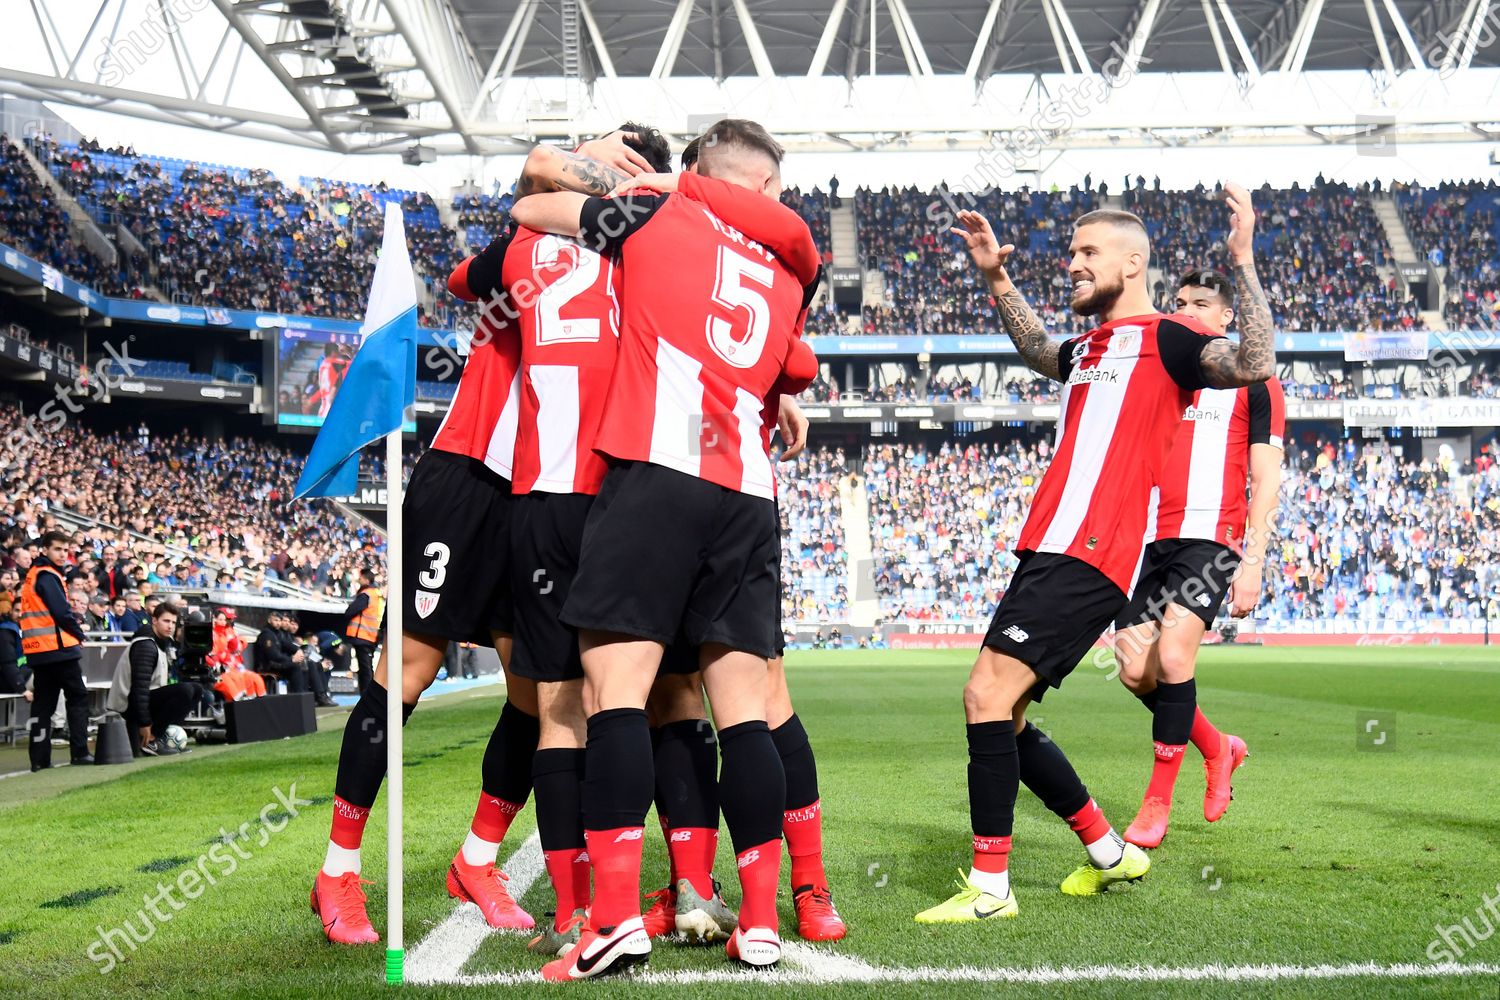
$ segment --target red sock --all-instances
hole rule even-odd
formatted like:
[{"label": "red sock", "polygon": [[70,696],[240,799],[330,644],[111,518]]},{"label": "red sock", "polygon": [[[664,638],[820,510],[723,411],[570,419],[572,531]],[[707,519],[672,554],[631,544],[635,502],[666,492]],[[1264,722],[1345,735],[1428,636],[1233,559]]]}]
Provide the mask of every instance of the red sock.
[{"label": "red sock", "polygon": [[1185,745],[1169,745],[1155,741],[1154,748],[1155,761],[1146,793],[1146,798],[1157,798],[1167,803],[1171,803],[1174,788],[1186,749]]},{"label": "red sock", "polygon": [[524,805],[510,802],[481,792],[471,826],[472,832],[481,839],[496,844],[502,842],[511,822]]},{"label": "red sock", "polygon": [[1199,709],[1195,714],[1189,739],[1206,759],[1213,759],[1219,754],[1223,740],[1222,735]]},{"label": "red sock", "polygon": [[669,878],[668,885],[675,893],[675,888],[678,877],[677,860],[671,849],[671,829],[668,817],[658,812],[658,818],[664,842],[668,848],[669,870]]},{"label": "red sock", "polygon": [[827,886],[827,879],[823,863],[822,850],[821,803],[819,799],[811,805],[801,809],[786,811],[783,818],[783,832],[791,862],[791,884],[794,891],[806,886]]},{"label": "red sock", "polygon": [[544,852],[544,860],[556,895],[557,905],[554,920],[554,929],[561,931],[575,910],[588,908],[590,901],[590,865],[588,851],[576,848],[568,848],[563,850]]},{"label": "red sock", "polygon": [[587,852],[591,860],[594,883],[593,903],[590,912],[589,927],[594,930],[614,926],[631,917],[640,915],[640,876],[642,853],[643,827],[635,826],[595,831],[586,829]]},{"label": "red sock", "polygon": [[1067,819],[1068,824],[1085,846],[1097,842],[1106,836],[1112,827],[1094,800],[1091,797],[1085,807]]},{"label": "red sock", "polygon": [[679,879],[687,879],[701,898],[711,898],[713,891],[712,870],[716,854],[719,833],[718,829],[700,828],[680,828],[671,830],[668,846],[674,888]]},{"label": "red sock", "polygon": [[736,856],[742,893],[739,923],[740,928],[767,927],[775,930],[778,926],[777,899],[782,848],[781,840],[777,839],[748,849]]},{"label": "red sock", "polygon": [[369,807],[358,807],[335,795],[334,800],[330,841],[342,848],[355,851],[360,848],[364,830],[370,811]]},{"label": "red sock", "polygon": [[1012,840],[1011,836],[999,837],[983,837],[975,835],[973,839],[973,868],[977,871],[991,873],[1005,872],[1008,868],[1008,858],[1011,848]]}]

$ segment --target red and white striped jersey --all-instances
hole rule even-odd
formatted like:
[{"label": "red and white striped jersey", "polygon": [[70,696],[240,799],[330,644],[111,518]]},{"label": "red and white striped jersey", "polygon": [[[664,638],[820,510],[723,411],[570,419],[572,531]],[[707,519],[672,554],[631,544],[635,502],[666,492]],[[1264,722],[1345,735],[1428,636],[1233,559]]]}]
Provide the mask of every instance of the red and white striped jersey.
[{"label": "red and white striped jersey", "polygon": [[480,461],[497,474],[507,479],[512,477],[519,408],[520,343],[512,324],[482,318],[476,328],[458,386],[448,411],[431,443],[433,449],[464,455]]},{"label": "red and white striped jersey", "polygon": [[1204,389],[1196,393],[1183,415],[1160,483],[1145,542],[1178,538],[1211,540],[1238,550],[1243,545],[1248,509],[1246,486],[1251,445],[1268,444],[1281,450],[1285,427],[1285,403],[1279,381],[1275,379],[1239,389]]},{"label": "red and white striped jersey", "polygon": [[[590,199],[584,207],[580,238],[618,260],[623,277],[621,333],[618,358],[595,447],[613,458],[661,465],[749,495],[773,499],[774,481],[768,450],[767,401],[774,394],[800,391],[817,375],[816,358],[799,336],[808,293],[798,276],[775,252],[769,234],[759,243],[697,201],[682,195]],[[790,209],[750,191],[757,202],[757,229],[789,233],[811,245],[806,225]]]},{"label": "red and white striped jersey", "polygon": [[1095,566],[1127,594],[1131,588],[1148,519],[1153,488],[1160,479],[1177,427],[1194,391],[1205,387],[1198,357],[1213,335],[1190,318],[1152,314],[1112,321],[1061,345],[1059,358],[1063,387],[1052,461],[1040,483],[1017,545],[1018,550],[1066,554]]},{"label": "red and white striped jersey", "polygon": [[501,282],[506,289],[533,288],[527,296],[514,295],[521,334],[521,394],[513,491],[518,494],[530,492],[597,494],[608,466],[593,449],[619,345],[617,271],[612,261],[585,247],[580,240],[517,228],[505,252]]}]

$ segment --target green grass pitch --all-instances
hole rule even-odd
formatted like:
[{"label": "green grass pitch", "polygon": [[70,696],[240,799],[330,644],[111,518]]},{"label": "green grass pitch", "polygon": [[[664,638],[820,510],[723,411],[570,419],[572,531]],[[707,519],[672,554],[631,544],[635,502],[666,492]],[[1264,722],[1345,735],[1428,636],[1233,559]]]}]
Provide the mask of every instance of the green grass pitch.
[{"label": "green grass pitch", "polygon": [[[1022,914],[1016,921],[942,928],[917,927],[911,915],[945,896],[969,857],[961,690],[971,653],[906,651],[795,653],[788,659],[793,695],[818,753],[829,875],[851,936],[819,951],[879,967],[1053,969],[1429,964],[1440,927],[1469,923],[1483,932],[1485,899],[1500,894],[1495,794],[1500,767],[1500,655],[1490,650],[1413,646],[1396,649],[1210,649],[1201,656],[1200,704],[1218,724],[1246,738],[1252,751],[1226,818],[1211,827],[1201,819],[1202,772],[1193,750],[1183,769],[1170,833],[1144,882],[1093,900],[1063,897],[1056,886],[1084,857],[1072,833],[1022,789],[1011,866]],[[335,713],[316,736],[114,768],[67,769],[0,779],[0,997],[371,996],[383,987],[383,948],[345,949],[328,946],[307,906],[307,891],[325,845],[343,715]],[[453,912],[442,878],[472,814],[481,755],[500,703],[498,686],[424,703],[406,730],[406,933],[408,950]],[[624,978],[570,988],[594,996],[1014,996],[1500,997],[1500,976],[1281,978],[1251,982],[1134,981],[1112,978],[1057,984],[838,982],[776,986],[747,971],[731,983],[659,985]],[[1130,823],[1151,765],[1149,716],[1117,683],[1087,663],[1030,715],[1063,747],[1118,830]],[[138,919],[144,898],[195,865],[224,830],[247,830],[233,873],[210,860],[216,878],[161,925],[108,973],[89,953],[100,933]],[[471,976],[536,969],[520,935],[486,938],[461,970]],[[381,797],[364,844],[372,919],[384,929],[385,800]],[[652,974],[724,972],[723,950],[661,944],[651,959]],[[540,986],[404,986],[413,996],[530,995]],[[1465,966],[1500,968],[1500,933],[1450,956]],[[646,889],[664,883],[664,851],[648,819]],[[506,859],[534,830],[530,808],[519,817],[501,852]],[[551,906],[544,876],[522,899],[537,914]],[[718,866],[731,902],[736,899],[726,835]],[[305,804],[291,817],[275,792],[293,789]],[[790,901],[783,896],[783,932],[794,941]]]}]

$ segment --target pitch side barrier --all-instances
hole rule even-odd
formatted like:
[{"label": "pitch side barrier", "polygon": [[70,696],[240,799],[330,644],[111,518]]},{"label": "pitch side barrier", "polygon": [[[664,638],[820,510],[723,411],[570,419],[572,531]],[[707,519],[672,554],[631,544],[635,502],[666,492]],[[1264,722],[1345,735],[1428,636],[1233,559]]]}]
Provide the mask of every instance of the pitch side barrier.
[{"label": "pitch side barrier", "polygon": [[[1222,620],[1204,636],[1204,645],[1251,646],[1365,646],[1500,645],[1500,619],[1464,618],[1424,620],[1372,620],[1318,619],[1286,623]],[[823,648],[857,648],[862,637],[869,642],[872,632],[879,632],[885,647],[903,649],[979,649],[990,622],[986,619],[889,623],[877,629],[855,627],[841,622],[797,626],[795,648],[813,648],[819,646],[815,633],[821,631]],[[1095,645],[1100,648],[1113,648],[1113,632],[1103,634]],[[840,645],[836,647],[831,642],[832,629],[840,632]],[[1231,639],[1225,635],[1224,625],[1233,625],[1236,633]]]}]

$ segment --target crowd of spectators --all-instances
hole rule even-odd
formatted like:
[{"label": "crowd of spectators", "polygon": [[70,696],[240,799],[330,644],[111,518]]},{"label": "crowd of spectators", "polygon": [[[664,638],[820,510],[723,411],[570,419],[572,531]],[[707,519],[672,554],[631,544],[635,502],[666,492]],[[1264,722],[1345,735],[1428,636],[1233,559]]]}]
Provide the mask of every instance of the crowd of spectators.
[{"label": "crowd of spectators", "polygon": [[101,221],[124,225],[141,241],[156,264],[156,286],[175,301],[258,310],[302,313],[360,319],[383,232],[383,203],[399,199],[408,211],[407,234],[416,272],[434,294],[441,291],[456,254],[453,233],[442,226],[429,195],[391,190],[383,182],[372,187],[309,178],[303,186],[284,183],[266,169],[225,167],[137,156],[133,150],[100,151],[96,143],[70,147],[39,134],[27,142],[60,183]]},{"label": "crowd of spectators", "polygon": [[1036,446],[946,443],[935,449],[912,443],[872,445],[865,451],[863,475],[870,515],[875,589],[883,619],[915,621],[988,618],[1017,564],[1013,551],[1029,502],[1051,451],[1045,440]]},{"label": "crowd of spectators", "polygon": [[[1302,620],[1332,618],[1367,622],[1479,617],[1500,584],[1500,567],[1491,556],[1500,544],[1500,443],[1490,443],[1476,461],[1414,460],[1400,456],[1388,443],[1364,444],[1351,440],[1288,446],[1278,539],[1268,554],[1265,595],[1254,617],[1274,627]],[[1035,445],[945,444],[933,449],[917,444],[871,445],[864,457],[865,486],[870,504],[876,590],[884,620],[988,619],[1017,565],[1013,550],[1032,495],[1048,460],[1048,442]]]},{"label": "crowd of spectators", "polygon": [[823,622],[845,620],[849,601],[847,556],[839,485],[849,472],[844,450],[823,447],[799,456],[793,463],[779,464],[776,470],[781,531],[782,618],[784,622]]},{"label": "crowd of spectators", "polygon": [[[1274,189],[1267,185],[1253,193],[1259,218],[1256,239],[1257,267],[1279,328],[1285,331],[1327,331],[1407,329],[1422,327],[1416,300],[1404,298],[1399,291],[1389,241],[1372,205],[1373,187],[1328,181],[1320,174],[1311,186]],[[1152,234],[1154,263],[1164,271],[1164,280],[1156,290],[1159,305],[1169,308],[1177,275],[1205,266],[1232,273],[1224,243],[1228,233],[1228,214],[1217,190],[1200,185],[1189,191],[1171,191],[1145,185],[1144,178],[1136,178],[1136,185],[1124,193],[1123,206],[1142,217]]]},{"label": "crowd of spectators", "polygon": [[1484,604],[1500,582],[1500,569],[1492,559],[1500,540],[1500,470],[1495,466],[1496,443],[1487,446],[1476,461],[1413,460],[1397,453],[1387,442],[1362,445],[1351,439],[1340,442],[1320,442],[1305,448],[1291,443],[1286,457],[1278,544],[1270,550],[1264,577],[1268,588],[1256,616],[1277,623],[1319,618],[1341,618],[1362,621],[1484,617]]},{"label": "crowd of spectators", "polygon": [[1467,329],[1478,328],[1493,329],[1500,325],[1500,214],[1500,185],[1492,179],[1486,181],[1444,182],[1431,188],[1416,184],[1396,184],[1392,189],[1414,247],[1432,264],[1445,269],[1446,298],[1442,305],[1445,320],[1451,328]]},{"label": "crowd of spectators", "polygon": [[1065,191],[993,191],[977,197],[949,191],[945,186],[926,191],[910,187],[858,188],[855,201],[860,248],[866,267],[878,269],[884,278],[884,300],[880,305],[863,307],[861,319],[863,333],[883,335],[941,335],[997,332],[999,328],[996,310],[961,241],[948,231],[957,210],[971,208],[985,214],[1003,242],[1015,241],[1020,249],[1006,265],[1015,282],[1027,292],[1034,307],[1053,332],[1070,334],[1087,328],[1069,311],[1070,285],[1067,275],[1066,233],[1075,218],[1097,207],[1095,194],[1075,187]]},{"label": "crowd of spectators", "polygon": [[[313,178],[286,183],[264,169],[213,166],[140,156],[130,146],[105,149],[90,139],[68,146],[40,134],[25,141],[63,186],[99,221],[126,225],[146,248],[149,258],[108,266],[70,238],[68,219],[10,141],[0,135],[0,232],[30,254],[111,295],[141,295],[148,282],[177,301],[359,319],[383,228],[382,205],[392,199],[404,205],[416,272],[427,288],[423,318],[439,326],[468,325],[472,312],[447,298],[442,284],[464,245],[477,251],[509,223],[510,193],[456,195],[451,204],[465,239],[444,225],[429,194]],[[1072,335],[1089,324],[1068,309],[1066,231],[1076,217],[1096,207],[1107,186],[991,192],[980,195],[911,186],[858,189],[854,197],[861,261],[884,276],[884,300],[845,317],[829,299],[810,313],[806,330],[813,334],[941,335],[996,331],[996,312],[959,242],[947,231],[957,209],[973,207],[987,215],[1002,238],[1018,243],[1008,268],[1053,333]],[[1388,241],[1371,204],[1382,187],[1329,181],[1320,175],[1311,185],[1258,189],[1258,265],[1279,325],[1287,331],[1420,328],[1418,305],[1399,292]],[[1445,317],[1451,327],[1494,326],[1500,321],[1500,186],[1493,181],[1392,187],[1413,243],[1446,271]],[[1214,189],[1171,191],[1140,176],[1124,180],[1123,205],[1146,219],[1163,279],[1152,291],[1168,305],[1175,275],[1196,266],[1226,267],[1227,214]],[[806,219],[827,262],[831,260],[830,206],[838,199],[816,188],[786,190],[782,199]]]},{"label": "crowd of spectators", "polygon": [[0,240],[21,250],[29,256],[109,295],[128,296],[135,294],[135,289],[126,283],[118,268],[110,266],[88,249],[74,241],[69,214],[56,204],[52,191],[40,180],[27,162],[21,148],[0,132]]},{"label": "crowd of spectators", "polygon": [[[360,568],[378,566],[383,559],[384,540],[366,526],[349,523],[327,500],[289,502],[306,455],[248,439],[212,441],[183,432],[157,436],[143,426],[133,434],[93,432],[77,417],[41,441],[16,433],[0,468],[0,526],[9,531],[8,549],[58,524],[56,507],[101,523],[79,531],[75,542],[102,559],[111,551],[122,571],[118,586],[102,589],[111,598],[145,585],[158,589],[188,588],[270,593],[276,581],[337,599],[353,592]],[[15,406],[0,406],[0,427],[17,428],[23,416]]]}]

